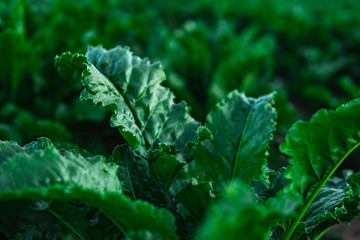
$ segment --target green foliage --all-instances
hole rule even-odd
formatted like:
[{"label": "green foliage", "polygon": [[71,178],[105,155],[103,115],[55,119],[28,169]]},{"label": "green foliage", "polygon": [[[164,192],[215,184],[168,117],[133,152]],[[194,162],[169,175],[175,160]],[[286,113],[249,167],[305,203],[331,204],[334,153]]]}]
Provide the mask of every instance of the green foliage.
[{"label": "green foliage", "polygon": [[[37,206],[44,200],[56,201],[47,203],[39,210],[47,210],[71,232],[82,239],[87,239],[102,233],[109,237],[122,236],[128,239],[148,238],[173,239],[217,239],[226,231],[228,239],[235,239],[240,235],[250,239],[302,239],[320,236],[324,230],[337,222],[349,222],[354,217],[360,215],[358,174],[347,173],[344,178],[333,177],[334,173],[345,160],[360,144],[360,100],[354,100],[333,110],[320,110],[307,122],[299,121],[292,126],[280,148],[283,153],[289,156],[289,166],[277,172],[270,169],[267,162],[269,142],[273,139],[276,116],[273,93],[257,98],[249,98],[235,90],[231,92],[209,113],[204,127],[198,122],[191,118],[185,103],[175,104],[173,93],[159,84],[166,78],[160,65],[132,56],[128,49],[119,47],[108,50],[97,47],[89,49],[87,55],[65,53],[55,59],[55,65],[62,76],[74,78],[80,74],[84,88],[80,98],[108,108],[113,112],[109,125],[117,128],[128,143],[115,148],[109,160],[101,156],[95,156],[70,144],[58,144],[59,150],[45,137],[21,147],[14,142],[1,141],[0,197],[6,202],[38,199]],[[88,225],[88,214],[95,211],[100,216],[97,224]],[[74,202],[85,202],[85,208],[79,209],[67,203]],[[34,170],[24,172],[24,168]]]},{"label": "green foliage", "polygon": [[[358,147],[360,143],[359,59],[360,21],[360,4],[354,0],[337,1],[255,0],[217,2],[210,0],[165,2],[161,1],[39,0],[5,0],[0,2],[0,210],[0,239],[240,239],[267,239],[274,240],[319,239],[332,226],[338,223],[349,223],[360,215]],[[163,65],[141,58],[136,55],[160,60]],[[324,107],[337,110],[317,110]],[[293,123],[298,119],[310,120]]]},{"label": "green foliage", "polygon": [[[121,183],[117,177],[117,166],[114,164],[107,164],[102,156],[96,156],[88,158],[83,157],[77,152],[71,151],[58,150],[46,139],[39,139],[38,141],[26,145],[19,151],[20,146],[13,152],[9,152],[9,148],[14,148],[12,142],[3,142],[3,148],[6,148],[5,154],[1,154],[5,159],[1,165],[0,172],[0,197],[4,200],[41,198],[45,199],[63,201],[71,201],[82,200],[99,209],[121,232],[125,234],[132,230],[151,230],[166,238],[175,238],[175,225],[171,224],[173,220],[173,216],[165,210],[159,210],[149,203],[137,200],[133,202],[123,195]],[[52,210],[51,205],[48,210],[68,226],[82,239],[87,238],[77,231],[75,226],[69,226],[72,224],[78,224],[79,221],[69,223],[65,223],[62,217]],[[23,169],[32,169],[32,171],[23,171]],[[127,218],[122,217],[126,213]],[[168,229],[164,228],[165,223]]]}]

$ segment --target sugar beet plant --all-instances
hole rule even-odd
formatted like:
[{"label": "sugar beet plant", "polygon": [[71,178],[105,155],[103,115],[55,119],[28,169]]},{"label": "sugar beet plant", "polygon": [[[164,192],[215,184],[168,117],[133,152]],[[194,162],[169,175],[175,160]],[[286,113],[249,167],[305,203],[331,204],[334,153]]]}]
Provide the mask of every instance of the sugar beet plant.
[{"label": "sugar beet plant", "polygon": [[231,92],[208,113],[204,126],[193,118],[185,102],[175,103],[173,93],[160,84],[166,79],[162,65],[132,55],[128,48],[117,47],[109,50],[99,47],[89,48],[87,55],[66,53],[56,57],[55,64],[62,77],[75,79],[80,75],[83,88],[80,98],[109,109],[112,114],[109,125],[119,131],[126,144],[118,145],[110,158],[92,154],[71,144],[52,143],[48,138],[40,138],[22,147],[12,141],[0,141],[0,206],[3,218],[8,219],[8,225],[2,222],[1,234],[14,239],[207,239],[319,239],[326,230],[336,223],[349,222],[360,214],[359,201],[360,174],[349,171],[336,172],[339,167],[360,144],[360,100],[354,100],[333,110],[319,110],[308,122],[299,121],[292,126],[279,150],[288,157],[289,165],[276,171],[269,168],[267,162],[267,150],[275,129],[277,113],[273,106],[275,92],[255,99],[248,97],[236,90]]}]

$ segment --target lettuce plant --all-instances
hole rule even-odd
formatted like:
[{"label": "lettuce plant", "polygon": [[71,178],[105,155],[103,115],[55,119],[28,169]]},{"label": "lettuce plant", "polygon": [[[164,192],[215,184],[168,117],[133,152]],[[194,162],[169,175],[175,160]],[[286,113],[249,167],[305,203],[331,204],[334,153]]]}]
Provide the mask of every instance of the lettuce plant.
[{"label": "lettuce plant", "polygon": [[[340,166],[360,144],[360,100],[356,99],[333,110],[320,110],[307,121],[296,122],[290,129],[280,150],[288,159],[288,166],[276,170],[270,169],[267,162],[269,145],[276,127],[277,112],[273,105],[276,92],[257,98],[250,98],[234,89],[207,114],[205,125],[191,117],[189,108],[185,102],[175,102],[173,93],[161,84],[165,79],[164,68],[159,64],[134,56],[128,48],[117,47],[109,50],[99,47],[92,47],[85,55],[66,52],[55,58],[55,65],[63,78],[76,78],[80,75],[83,88],[79,99],[92,102],[96,105],[110,109],[111,113],[110,126],[117,129],[120,134],[118,142],[127,141],[117,146],[109,158],[92,154],[72,144],[52,143],[48,138],[40,138],[22,147],[12,141],[0,141],[0,206],[2,213],[1,221],[17,222],[9,227],[1,227],[0,232],[9,238],[22,239],[26,237],[48,239],[64,238],[73,239],[279,239],[319,239],[326,230],[336,223],[347,222],[360,215],[359,194],[360,175],[351,171],[337,172]],[[49,224],[39,224],[46,220]]]}]

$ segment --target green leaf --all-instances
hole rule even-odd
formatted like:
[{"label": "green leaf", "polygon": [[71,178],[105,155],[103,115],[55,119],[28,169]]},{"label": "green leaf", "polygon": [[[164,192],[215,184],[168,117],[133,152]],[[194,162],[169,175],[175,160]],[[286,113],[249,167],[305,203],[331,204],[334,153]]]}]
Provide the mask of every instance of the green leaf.
[{"label": "green leaf", "polygon": [[344,178],[334,177],[330,178],[329,180],[316,197],[305,214],[302,220],[298,225],[293,234],[291,239],[318,239],[329,229],[336,224],[343,223],[349,223],[360,215],[360,198],[359,191],[360,183],[358,179],[360,175],[359,173],[353,174],[349,171],[344,171]]},{"label": "green leaf", "polygon": [[86,56],[77,53],[73,54],[69,52],[64,52],[60,57],[56,56],[55,59],[55,66],[56,66],[59,73],[63,78],[74,78],[79,74],[80,74],[85,70],[87,69],[87,60]]},{"label": "green leaf", "polygon": [[198,183],[195,179],[176,194],[176,200],[184,206],[187,211],[190,215],[192,217],[196,220],[201,220],[204,216],[211,203],[215,200],[215,195],[213,194],[211,185],[208,183]]},{"label": "green leaf", "polygon": [[345,179],[335,177],[330,179],[325,186],[321,189],[319,193],[309,207],[302,220],[305,224],[306,228],[304,232],[309,233],[314,229],[321,223],[330,218],[336,219],[340,217],[339,215],[346,214],[346,209],[343,202],[352,197],[352,192],[347,185]]},{"label": "green leaf", "polygon": [[13,157],[18,153],[20,152],[24,152],[24,149],[22,148],[14,142],[10,141],[11,142],[4,141],[0,141],[0,165],[8,159],[8,158]]},{"label": "green leaf", "polygon": [[277,209],[268,208],[257,202],[255,196],[248,185],[240,182],[236,181],[227,188],[225,196],[215,204],[213,205],[208,213],[206,220],[195,239],[198,240],[216,240],[220,239],[225,240],[250,239],[266,239],[271,233],[271,228],[277,221],[281,219],[282,215]]},{"label": "green leaf", "polygon": [[168,204],[168,200],[165,192],[151,172],[151,168],[148,163],[145,159],[134,155],[130,148],[126,145],[122,145],[116,147],[109,161],[114,162],[119,166],[118,174],[120,181],[124,184],[123,187],[124,194],[133,199],[138,199],[145,200],[154,204],[158,206],[164,207]]},{"label": "green leaf", "polygon": [[175,103],[173,93],[167,88],[160,85],[165,79],[165,74],[162,66],[158,63],[151,63],[147,60],[132,55],[128,48],[117,47],[106,51],[101,47],[89,48],[87,53],[88,61],[85,60],[83,55],[76,54],[72,55],[66,54],[56,58],[55,64],[62,75],[70,75],[69,70],[82,72],[82,82],[84,88],[79,99],[92,101],[94,104],[109,107],[113,112],[110,122],[111,127],[117,127],[121,134],[133,149],[137,153],[144,157],[162,155],[163,152],[185,152],[195,144],[202,140],[202,136],[209,135],[208,130],[203,128],[200,123],[194,120],[189,114],[190,108],[183,102]]},{"label": "green leaf", "polygon": [[284,175],[292,182],[284,189],[297,193],[302,202],[300,209],[296,218],[292,219],[291,223],[286,232],[284,239],[289,239],[311,204],[330,178],[343,162],[360,144],[360,100],[358,99],[341,106],[335,111],[320,110],[311,118],[309,122],[298,122],[293,125],[286,137],[286,142],[280,146],[281,151],[290,157],[289,162],[290,166]]},{"label": "green leaf", "polygon": [[158,158],[152,162],[151,167],[160,185],[164,192],[167,192],[172,184],[173,184],[176,178],[176,177],[180,171],[184,167],[185,163],[180,162],[178,158],[176,156],[167,154],[169,155],[164,155]]},{"label": "green leaf", "polygon": [[78,232],[78,235],[84,236],[85,239],[92,239],[94,240],[107,238],[114,239],[115,236],[120,237],[122,234],[115,225],[100,212],[95,208],[91,207],[83,201],[75,201],[67,203],[67,202],[52,201],[47,209],[43,209],[51,213],[55,218],[65,224],[69,229],[74,228],[74,231]]},{"label": "green leaf", "polygon": [[237,178],[249,184],[256,180],[267,183],[267,151],[270,141],[273,137],[272,133],[275,129],[276,110],[272,107],[274,94],[270,94],[256,99],[247,97],[236,90],[229,93],[227,97],[216,105],[214,110],[209,113],[206,119],[205,127],[209,128],[214,137],[214,141],[206,140],[194,148],[194,152],[195,166],[193,166],[196,172],[205,175],[208,180],[214,181],[214,188],[217,193],[221,193],[227,184]]},{"label": "green leaf", "polygon": [[[90,205],[96,207],[124,233],[134,230],[148,230],[170,239],[176,239],[175,230],[174,219],[171,213],[164,209],[159,209],[146,202],[140,201],[132,201],[122,193],[122,186],[117,176],[118,167],[114,163],[107,164],[105,159],[99,156],[87,159],[71,151],[58,151],[48,140],[40,139],[39,141],[28,145],[24,149],[24,153],[19,153],[12,157],[8,158],[0,167],[0,198],[4,201],[9,201],[15,199],[46,199],[62,201],[68,201],[81,200],[85,201]],[[5,145],[10,144],[14,144],[10,142],[5,142]],[[24,169],[31,169],[31,171],[24,171]],[[29,150],[30,146],[33,151]],[[45,146],[43,149],[38,149]]]}]

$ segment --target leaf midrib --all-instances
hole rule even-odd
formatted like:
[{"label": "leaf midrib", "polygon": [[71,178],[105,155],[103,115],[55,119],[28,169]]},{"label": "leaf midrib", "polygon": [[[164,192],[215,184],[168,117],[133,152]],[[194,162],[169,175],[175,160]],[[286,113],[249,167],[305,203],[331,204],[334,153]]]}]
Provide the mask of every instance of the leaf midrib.
[{"label": "leaf midrib", "polygon": [[129,157],[128,159],[129,155],[129,153],[130,152],[126,151],[126,160],[125,158],[126,164],[126,172],[128,176],[129,182],[131,186],[131,190],[134,200],[136,200],[136,196],[135,194],[133,185],[130,172],[129,171],[129,159],[128,161]]},{"label": "leaf midrib", "polygon": [[61,222],[66,226],[76,235],[82,240],[88,240],[88,237],[87,236],[83,236],[80,232],[76,230],[76,228],[69,223],[58,214],[49,208],[48,210],[47,208],[48,212],[49,212],[54,216]]},{"label": "leaf midrib", "polygon": [[253,105],[250,105],[250,110],[243,129],[242,133],[241,133],[239,142],[237,147],[237,151],[235,157],[235,159],[233,163],[233,167],[231,173],[231,178],[230,182],[232,183],[234,180],[236,176],[236,171],[238,167],[239,163],[240,155],[239,157],[240,152],[240,148],[242,145],[244,133],[246,132],[248,126],[249,118],[249,117],[252,113],[255,108],[254,105],[256,105],[257,101],[255,101]]},{"label": "leaf midrib", "polygon": [[[124,101],[131,113],[134,119],[135,123],[139,128],[140,132],[142,128],[140,122],[140,120],[134,111],[130,103],[126,97],[125,96],[125,91],[123,95],[121,92],[116,86],[104,73],[99,70],[96,66],[89,62],[101,75],[119,94]],[[143,136],[142,134],[141,137],[144,142],[145,146],[149,146],[147,145],[149,144]],[[131,71],[129,75],[129,81],[131,81],[131,76],[133,67],[131,65]]]}]

